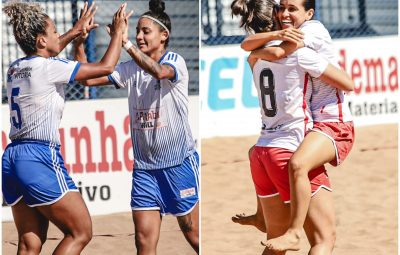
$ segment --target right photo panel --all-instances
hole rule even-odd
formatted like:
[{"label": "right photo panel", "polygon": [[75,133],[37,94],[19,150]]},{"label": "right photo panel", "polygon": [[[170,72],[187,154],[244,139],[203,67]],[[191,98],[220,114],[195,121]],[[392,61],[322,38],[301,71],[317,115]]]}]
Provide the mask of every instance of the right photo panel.
[{"label": "right photo panel", "polygon": [[398,0],[346,0],[330,1],[291,0],[201,0],[200,96],[201,106],[201,185],[202,189],[201,216],[201,255],[234,254],[323,254],[382,255],[398,253],[398,190],[399,70],[398,65],[399,55]]}]

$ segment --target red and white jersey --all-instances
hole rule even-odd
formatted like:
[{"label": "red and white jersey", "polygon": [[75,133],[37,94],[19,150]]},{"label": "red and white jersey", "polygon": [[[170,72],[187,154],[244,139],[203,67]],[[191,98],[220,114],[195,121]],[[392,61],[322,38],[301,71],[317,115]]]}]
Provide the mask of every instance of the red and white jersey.
[{"label": "red and white jersey", "polygon": [[[351,121],[352,117],[345,93],[341,90],[333,87],[317,78],[312,78],[312,87],[311,108],[313,120],[316,122],[344,122]],[[312,49],[325,58],[333,65],[339,68],[337,56],[335,53],[332,41],[329,33],[322,23],[315,20],[304,22],[300,28],[304,33],[304,43],[306,47]]]},{"label": "red and white jersey", "polygon": [[309,76],[318,77],[324,72],[328,64],[328,62],[314,51],[308,48],[301,48],[286,58],[273,62],[271,62],[259,59],[254,66],[253,71],[253,78],[258,94],[259,102],[261,110],[262,126],[261,134],[256,146],[269,147],[277,147],[284,148],[295,151],[304,137],[306,130],[312,127],[311,113],[309,107],[309,103],[311,95],[311,84]]}]

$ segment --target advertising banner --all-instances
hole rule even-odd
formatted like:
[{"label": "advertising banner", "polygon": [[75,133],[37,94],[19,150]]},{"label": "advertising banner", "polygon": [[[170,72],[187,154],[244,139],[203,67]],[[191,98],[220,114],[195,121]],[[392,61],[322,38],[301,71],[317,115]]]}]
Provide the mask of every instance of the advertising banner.
[{"label": "advertising banner", "polygon": [[[83,197],[92,215],[96,215],[130,211],[131,178],[133,163],[133,156],[128,109],[128,102],[126,98],[111,99],[76,101],[70,101],[66,102],[60,129],[61,145],[61,150],[66,167]],[[198,96],[190,96],[189,101],[189,120],[194,138],[197,142],[199,138],[199,101]],[[2,146],[3,152],[9,141],[8,137],[9,129],[9,112],[8,105],[2,105]],[[11,209],[3,203],[2,217],[3,221],[12,220]]]},{"label": "advertising banner", "polygon": [[[201,130],[202,138],[221,136],[237,136],[258,134],[261,127],[261,121],[257,93],[253,83],[251,71],[247,63],[248,53],[242,50],[239,45],[222,46],[202,47],[201,52],[200,74],[201,78],[200,94],[201,98]],[[355,89],[349,95],[349,106],[357,126],[398,122],[399,92],[398,64],[399,52],[394,46],[399,44],[399,37],[392,36],[388,37],[342,39],[333,41],[339,57],[339,65],[354,79]]]}]

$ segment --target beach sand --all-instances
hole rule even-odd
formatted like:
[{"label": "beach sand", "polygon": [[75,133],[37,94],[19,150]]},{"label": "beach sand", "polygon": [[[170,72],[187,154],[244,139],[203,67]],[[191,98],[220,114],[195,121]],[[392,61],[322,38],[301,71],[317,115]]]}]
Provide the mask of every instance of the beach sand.
[{"label": "beach sand", "polygon": [[[334,190],[334,202],[337,219],[337,240],[333,254],[342,255],[396,255],[398,244],[397,240],[398,166],[398,125],[380,125],[356,128],[356,141],[351,153],[341,166],[336,168],[327,166],[332,186]],[[232,222],[231,217],[237,213],[251,214],[255,212],[256,204],[256,198],[253,184],[251,178],[247,156],[247,150],[257,141],[257,136],[250,137],[216,138],[202,140],[202,254],[206,255],[237,254],[262,254],[263,248],[259,242],[265,239],[265,235],[253,227],[239,225]],[[286,254],[308,254],[309,244],[303,235],[300,252],[289,252]]]},{"label": "beach sand", "polygon": [[[84,255],[129,255],[136,254],[134,242],[134,227],[130,213],[120,213],[103,216],[96,216],[92,217],[93,225],[93,238],[81,254]],[[186,241],[180,229],[175,217],[166,215],[163,219],[158,247],[158,254],[175,255],[194,255],[196,254]],[[17,250],[17,234],[14,222],[3,222],[3,240],[2,255],[15,255]],[[62,238],[62,233],[51,223],[48,234],[48,239],[44,245],[41,254],[47,255],[52,253],[55,248]]]},{"label": "beach sand", "polygon": [[[338,168],[327,166],[334,192],[334,200],[337,219],[337,238],[334,254],[341,255],[397,255],[397,228],[398,150],[397,125],[382,125],[356,128],[356,141],[351,153],[345,162]],[[234,214],[244,212],[248,214],[255,212],[256,198],[250,174],[247,152],[249,147],[256,142],[257,136],[250,137],[216,138],[202,140],[202,202],[201,207],[202,219],[202,255],[225,254],[261,254],[263,248],[259,242],[265,239],[265,235],[252,227],[235,224],[230,219]],[[93,217],[94,237],[82,254],[87,255],[135,254],[134,239],[134,227],[129,212],[109,215]],[[157,254],[166,255],[191,255],[195,254],[184,238],[174,217],[168,216],[163,219]],[[3,222],[3,243],[2,255],[16,254],[17,233],[13,222]],[[41,254],[51,254],[63,235],[51,224],[48,235],[48,239]],[[286,254],[307,254],[309,245],[303,235],[301,250],[297,252],[289,252]]]}]

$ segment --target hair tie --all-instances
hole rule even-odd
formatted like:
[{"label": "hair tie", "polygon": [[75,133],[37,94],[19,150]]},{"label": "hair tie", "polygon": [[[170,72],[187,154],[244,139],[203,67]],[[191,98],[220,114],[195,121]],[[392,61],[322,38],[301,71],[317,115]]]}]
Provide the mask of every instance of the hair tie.
[{"label": "hair tie", "polygon": [[166,30],[169,36],[170,32],[169,29],[160,21],[157,19],[151,16],[147,15],[143,15],[139,18],[148,18],[156,22]]}]

